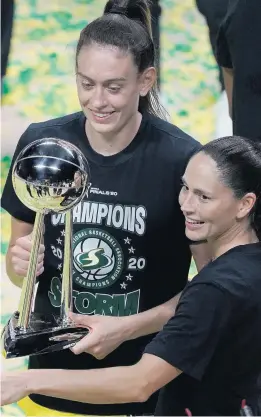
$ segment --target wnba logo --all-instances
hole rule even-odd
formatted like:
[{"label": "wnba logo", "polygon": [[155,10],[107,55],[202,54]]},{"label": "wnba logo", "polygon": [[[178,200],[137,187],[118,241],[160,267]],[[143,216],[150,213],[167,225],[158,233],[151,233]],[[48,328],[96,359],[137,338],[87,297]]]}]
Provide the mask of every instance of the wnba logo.
[{"label": "wnba logo", "polygon": [[123,268],[123,254],[121,248],[115,238],[110,235],[106,232],[99,229],[86,229],[73,236],[73,259],[75,271],[74,272],[74,279],[77,284],[82,286],[85,288],[103,288],[112,285],[119,277]]}]

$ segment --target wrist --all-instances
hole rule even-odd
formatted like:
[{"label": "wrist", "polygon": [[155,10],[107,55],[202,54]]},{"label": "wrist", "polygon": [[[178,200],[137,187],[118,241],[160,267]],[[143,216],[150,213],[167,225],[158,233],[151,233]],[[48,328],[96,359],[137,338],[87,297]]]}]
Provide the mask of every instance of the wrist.
[{"label": "wrist", "polygon": [[32,373],[34,372],[31,370],[27,370],[25,371],[20,372],[21,379],[20,384],[24,387],[25,395],[26,396],[27,396],[33,393],[34,382]]},{"label": "wrist", "polygon": [[25,380],[24,382],[26,387],[27,395],[27,396],[31,394],[38,394],[44,386],[45,376],[43,370],[33,369],[32,369],[25,371],[26,373],[24,378]]},{"label": "wrist", "polygon": [[135,315],[124,316],[126,317],[121,317],[122,321],[122,326],[121,331],[124,336],[124,339],[125,341],[132,340],[138,337],[137,334],[139,321],[138,318],[139,314],[133,314]]}]

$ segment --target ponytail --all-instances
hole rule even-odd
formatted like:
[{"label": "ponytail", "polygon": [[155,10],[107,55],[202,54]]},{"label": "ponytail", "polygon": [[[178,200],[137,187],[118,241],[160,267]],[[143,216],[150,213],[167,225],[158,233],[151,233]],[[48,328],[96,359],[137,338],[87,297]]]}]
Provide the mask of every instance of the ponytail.
[{"label": "ponytail", "polygon": [[149,2],[145,0],[109,0],[106,5],[104,9],[104,14],[108,13],[115,14],[122,14],[129,18],[129,19],[138,21],[142,23],[142,24],[147,30],[152,40],[152,31],[151,18],[151,14],[149,6]]}]

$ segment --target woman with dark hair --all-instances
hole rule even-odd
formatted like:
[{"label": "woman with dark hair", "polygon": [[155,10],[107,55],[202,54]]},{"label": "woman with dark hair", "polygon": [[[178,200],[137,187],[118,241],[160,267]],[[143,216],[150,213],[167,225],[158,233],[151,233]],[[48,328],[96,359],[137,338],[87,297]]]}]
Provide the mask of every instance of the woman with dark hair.
[{"label": "woman with dark hair", "polygon": [[[28,143],[44,137],[57,137],[77,145],[89,161],[91,176],[89,195],[73,210],[73,307],[75,312],[85,316],[85,322],[92,331],[72,349],[46,355],[29,357],[29,369],[64,369],[79,370],[132,365],[138,361],[145,347],[174,313],[180,293],[186,285],[191,258],[190,245],[198,268],[209,261],[204,245],[191,245],[185,234],[185,224],[178,202],[180,179],[191,156],[201,148],[200,144],[176,127],[164,121],[164,112],[159,103],[156,84],[155,53],[151,33],[149,6],[145,0],[117,0],[106,3],[104,15],[85,26],[81,33],[76,53],[76,79],[81,112],[30,126],[20,139],[13,160]],[[61,284],[64,232],[64,214],[46,215],[44,241],[38,261],[38,287],[35,303],[35,312],[59,314],[61,302]],[[34,218],[34,213],[22,205],[16,196],[11,181],[11,167],[2,198],[2,205],[12,216],[11,238],[6,260],[8,276],[15,284],[21,286],[28,267]],[[79,414],[111,415],[126,414],[138,415],[153,413],[158,395],[153,396],[144,403],[114,404],[88,404],[81,401],[62,399],[53,395],[33,394],[18,404],[29,415],[47,415],[48,411],[40,406],[48,408],[51,415],[68,412]]]},{"label": "woman with dark hair", "polygon": [[[185,415],[185,409],[189,408],[193,415],[239,415],[241,402],[245,401],[255,410],[258,402],[256,381],[261,368],[261,179],[261,146],[241,137],[225,137],[209,143],[190,160],[182,179],[182,187],[179,198],[181,209],[185,217],[187,237],[194,241],[207,240],[212,252],[212,262],[205,266],[187,286],[180,298],[175,314],[146,348],[141,360],[130,366],[84,371],[50,370],[35,370],[3,376],[2,388],[2,403],[10,403],[32,393],[52,396],[96,404],[141,402],[145,401],[155,392],[164,386],[160,393],[155,415]],[[84,316],[73,315],[74,321],[84,327]]]}]

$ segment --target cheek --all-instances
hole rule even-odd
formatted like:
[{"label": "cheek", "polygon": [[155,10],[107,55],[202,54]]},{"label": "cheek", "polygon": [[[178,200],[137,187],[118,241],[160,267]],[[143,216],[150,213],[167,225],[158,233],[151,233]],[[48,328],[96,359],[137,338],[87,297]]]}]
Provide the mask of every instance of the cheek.
[{"label": "cheek", "polygon": [[139,102],[140,96],[139,90],[137,85],[135,84],[131,85],[129,85],[122,91],[120,95],[121,95],[122,102],[124,102],[126,106],[132,106],[135,102],[135,104]]},{"label": "cheek", "polygon": [[132,105],[137,105],[139,101],[139,94],[135,91],[127,91],[117,96],[113,97],[115,104],[117,103],[123,107],[129,108],[134,106]]},{"label": "cheek", "polygon": [[82,103],[83,103],[89,100],[91,96],[91,92],[83,89],[82,87],[77,85],[77,90],[78,98],[81,104]]},{"label": "cheek", "polygon": [[204,210],[204,214],[206,218],[211,223],[215,226],[215,225],[222,228],[222,226],[226,228],[232,222],[235,217],[233,208],[232,207],[227,205],[225,201],[224,201],[217,204],[214,204],[208,207]]},{"label": "cheek", "polygon": [[220,206],[216,204],[213,204],[209,203],[204,205],[206,206],[201,207],[201,212],[205,217],[205,218],[211,222],[216,222],[223,218],[224,218],[224,214],[221,214]]},{"label": "cheek", "polygon": [[233,205],[226,205],[228,206],[223,205],[222,210],[219,211],[222,213],[223,211],[223,217],[222,214],[219,215],[220,222],[227,225],[227,227],[228,227],[236,222],[237,211],[235,206]]},{"label": "cheek", "polygon": [[119,95],[113,95],[108,97],[108,101],[116,110],[120,110],[128,106],[128,98],[121,94],[117,94]]}]

